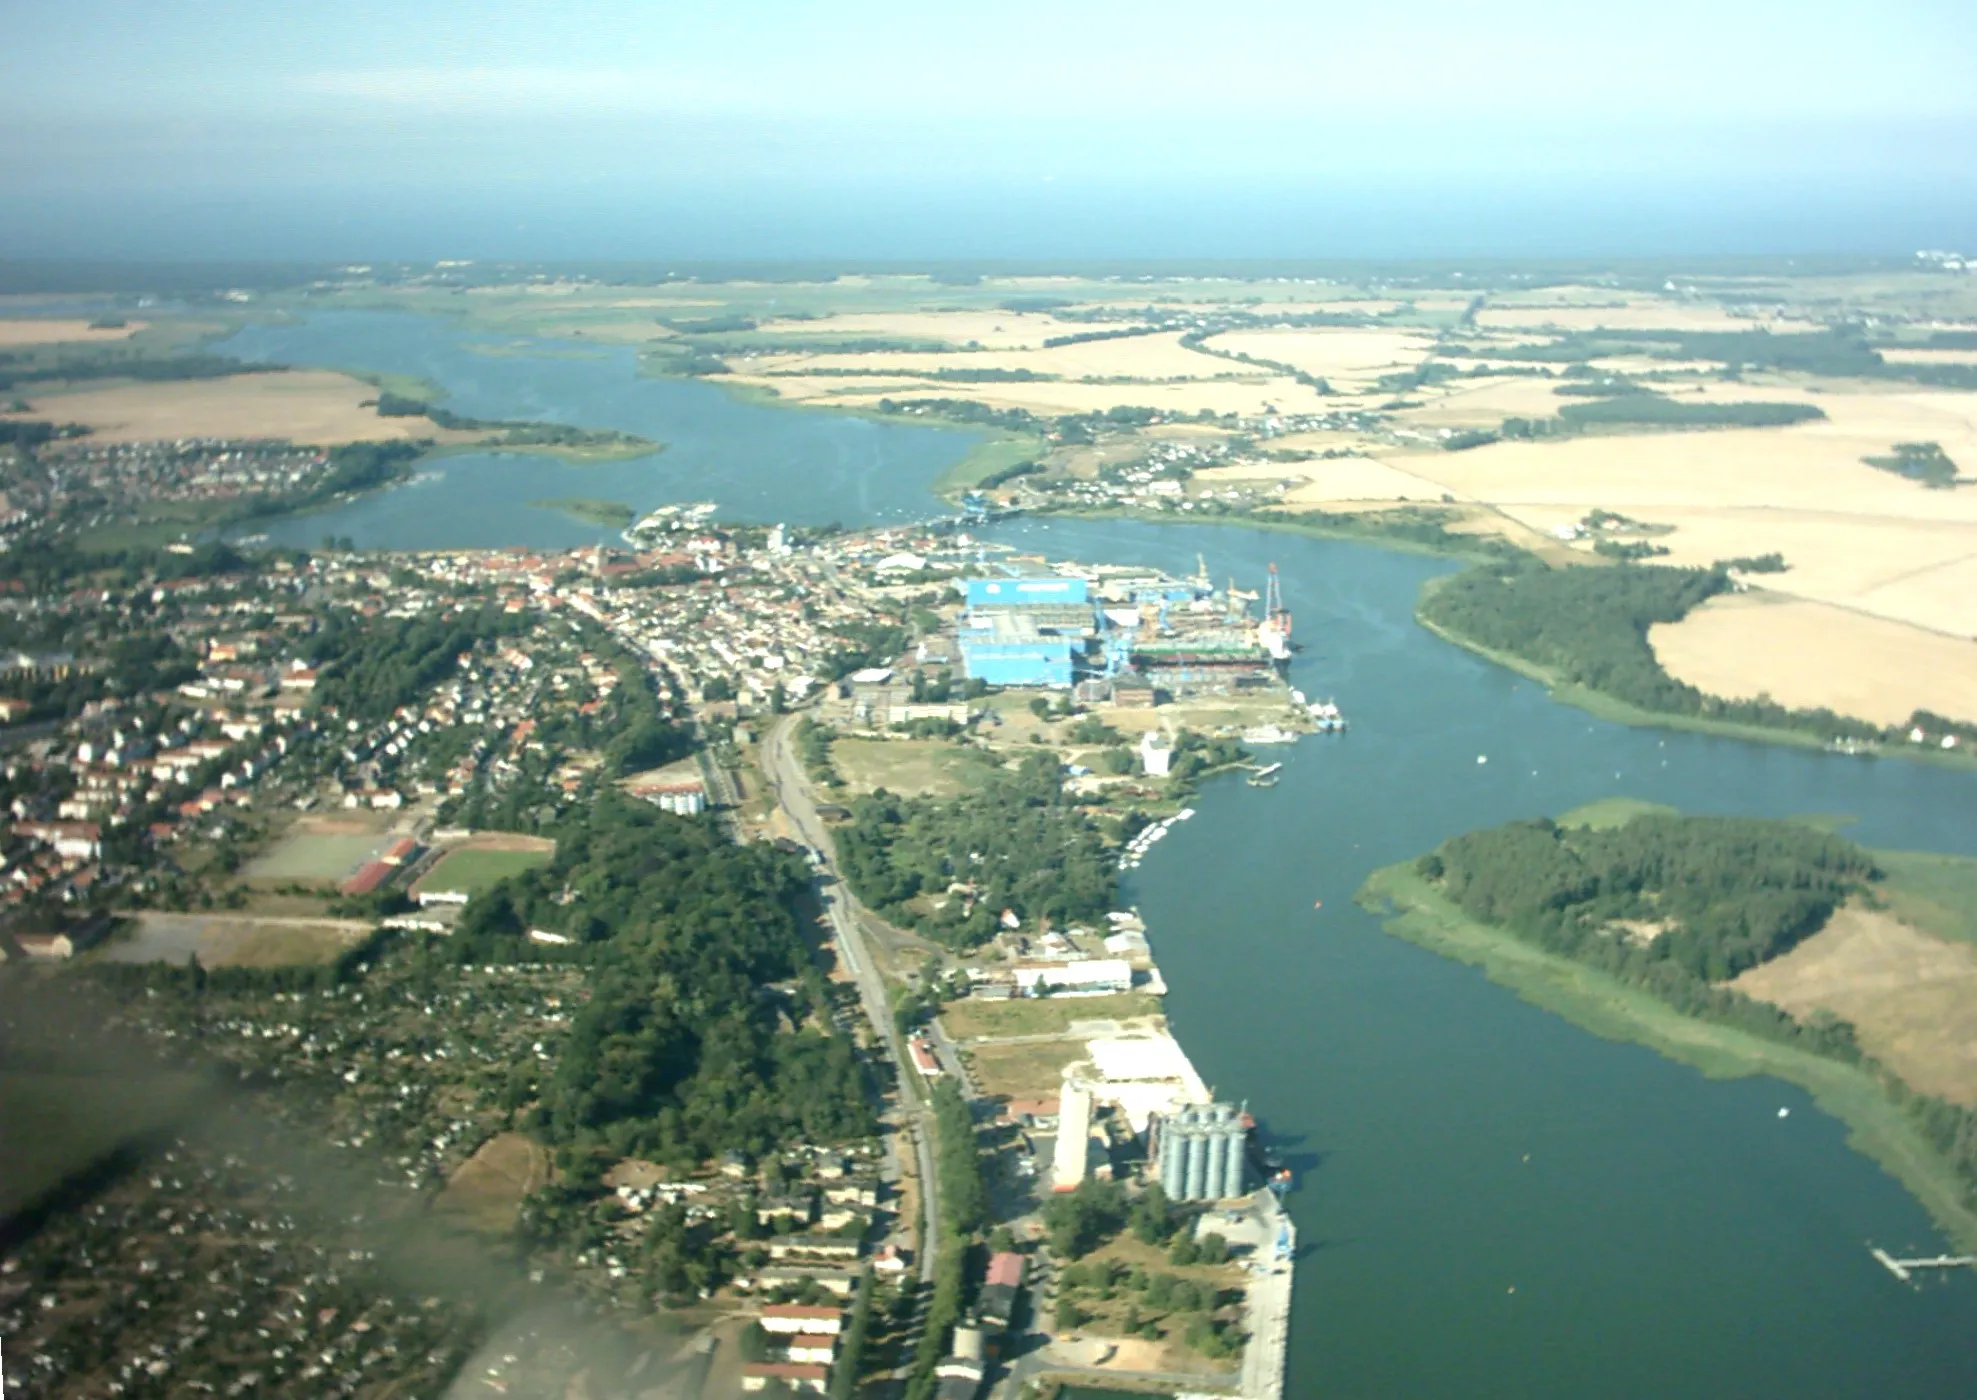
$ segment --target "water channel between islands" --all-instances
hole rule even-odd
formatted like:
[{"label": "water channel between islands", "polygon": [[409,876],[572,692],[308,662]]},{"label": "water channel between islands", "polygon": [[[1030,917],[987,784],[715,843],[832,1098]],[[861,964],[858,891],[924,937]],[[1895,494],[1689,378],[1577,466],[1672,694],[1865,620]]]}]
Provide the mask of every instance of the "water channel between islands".
[{"label": "water channel between islands", "polygon": [[[1935,1253],[1945,1243],[1922,1209],[1798,1089],[1764,1077],[1715,1082],[1638,1046],[1600,1041],[1457,965],[1389,936],[1352,898],[1368,873],[1465,830],[1626,794],[1699,812],[1852,815],[1848,835],[1867,844],[1977,854],[1977,779],[1963,772],[1607,723],[1551,701],[1538,686],[1432,637],[1411,620],[1416,590],[1451,564],[1355,544],[1244,529],[1100,521],[1014,521],[989,535],[1051,556],[1193,570],[1196,555],[1252,584],[1276,561],[1302,644],[1291,683],[1344,706],[1352,731],[1300,741],[1274,790],[1219,778],[1123,889],[1147,919],[1176,1032],[1220,1098],[1248,1101],[1302,1177],[1289,1203],[1301,1237],[1286,1396],[1536,1400],[1693,1395],[1850,1399],[1899,1387],[1911,1400],[1967,1400],[1977,1347],[1977,1279],[1963,1272],[1903,1288],[1867,1253],[1870,1240],[1900,1253]],[[455,411],[623,429],[672,444],[663,456],[582,469],[532,457],[446,458],[437,485],[403,487],[268,530],[305,546],[331,532],[368,547],[570,546],[601,533],[526,502],[572,494],[622,499],[641,510],[669,500],[715,499],[733,519],[860,523],[911,519],[934,510],[930,482],[970,446],[968,435],[747,404],[701,384],[636,379],[630,354],[476,353],[465,330],[437,319],[339,312],[244,332],[218,348],[253,359],[423,375],[449,390]]]}]

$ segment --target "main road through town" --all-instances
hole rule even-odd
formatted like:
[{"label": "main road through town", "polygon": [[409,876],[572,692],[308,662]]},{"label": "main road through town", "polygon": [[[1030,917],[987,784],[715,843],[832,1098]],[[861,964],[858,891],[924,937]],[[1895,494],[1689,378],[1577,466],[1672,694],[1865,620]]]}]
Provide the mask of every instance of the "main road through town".
[{"label": "main road through town", "polygon": [[[931,1285],[939,1241],[940,1215],[934,1155],[934,1126],[921,1081],[898,1034],[886,988],[870,949],[864,912],[839,877],[820,881],[819,892],[832,928],[838,955],[855,980],[866,1014],[894,1062],[899,1083],[902,1126],[915,1140],[923,1215],[920,1278]],[[798,836],[817,854],[822,875],[835,876],[835,848],[819,814],[791,740],[795,717],[785,717],[769,730],[763,742],[763,771],[782,809]]]}]

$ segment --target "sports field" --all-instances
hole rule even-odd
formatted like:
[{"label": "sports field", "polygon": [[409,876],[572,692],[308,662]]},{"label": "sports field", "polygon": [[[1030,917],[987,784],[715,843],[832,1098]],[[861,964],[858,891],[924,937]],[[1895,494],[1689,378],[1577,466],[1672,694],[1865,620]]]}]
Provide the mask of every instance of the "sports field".
[{"label": "sports field", "polygon": [[468,846],[453,851],[443,857],[412,889],[413,896],[426,892],[461,891],[474,895],[511,876],[548,864],[553,858],[553,847],[544,849],[508,849]]}]

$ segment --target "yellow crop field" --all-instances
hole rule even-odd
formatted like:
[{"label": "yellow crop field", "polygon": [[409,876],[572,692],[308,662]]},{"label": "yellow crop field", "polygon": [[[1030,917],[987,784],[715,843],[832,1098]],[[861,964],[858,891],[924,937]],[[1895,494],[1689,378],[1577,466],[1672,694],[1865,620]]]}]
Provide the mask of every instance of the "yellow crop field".
[{"label": "yellow crop field", "polygon": [[62,343],[116,342],[126,340],[148,326],[146,322],[132,321],[115,328],[94,328],[86,318],[0,318],[0,347],[15,347],[39,344]]},{"label": "yellow crop field", "polygon": [[1810,322],[1746,316],[1713,304],[1669,301],[1617,305],[1487,306],[1475,317],[1477,326],[1494,329],[1523,328],[1583,331],[1598,329],[1696,331],[1736,331],[1763,328],[1778,332],[1813,331],[1821,328]]},{"label": "yellow crop field", "polygon": [[1754,698],[1762,691],[1781,704],[1799,708],[1825,708],[1888,725],[1904,723],[1918,707],[1964,720],[1977,720],[1977,643],[1821,603],[1756,591],[1716,598],[1677,624],[1655,626],[1649,636],[1656,655],[1673,675],[1707,692],[1733,698]]},{"label": "yellow crop field", "polygon": [[199,436],[242,438],[279,438],[325,446],[363,440],[430,438],[443,441],[470,438],[472,434],[448,434],[421,417],[382,418],[362,401],[377,398],[376,387],[347,375],[317,369],[236,375],[223,378],[143,383],[36,396],[36,414],[89,426],[97,439],[112,442]]},{"label": "yellow crop field", "polygon": [[1216,350],[1284,363],[1343,388],[1364,387],[1383,374],[1411,368],[1427,357],[1433,347],[1433,338],[1419,333],[1384,329],[1316,328],[1232,332],[1214,336],[1208,344]]},{"label": "yellow crop field", "polygon": [[1036,348],[1047,338],[1103,328],[1064,322],[1042,312],[970,311],[857,312],[832,315],[810,320],[773,321],[765,328],[780,338],[809,335],[836,338],[939,340],[963,347],[972,341],[990,350]]}]

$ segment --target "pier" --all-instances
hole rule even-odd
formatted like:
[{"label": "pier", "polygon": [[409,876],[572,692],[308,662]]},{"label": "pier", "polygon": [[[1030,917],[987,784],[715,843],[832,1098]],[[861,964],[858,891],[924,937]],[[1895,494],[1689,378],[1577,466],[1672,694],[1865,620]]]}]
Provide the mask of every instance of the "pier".
[{"label": "pier", "polygon": [[1284,1392],[1296,1246],[1296,1228],[1278,1196],[1268,1189],[1258,1192],[1249,1215],[1259,1228],[1260,1242],[1250,1257],[1252,1275],[1245,1287],[1248,1337],[1243,1355],[1239,1395],[1245,1400],[1282,1400]]},{"label": "pier", "polygon": [[1900,1281],[1910,1282],[1915,1271],[1964,1267],[1977,1268],[1977,1255],[1954,1256],[1945,1254],[1931,1257],[1902,1259],[1895,1258],[1879,1247],[1870,1247],[1871,1255]]}]

